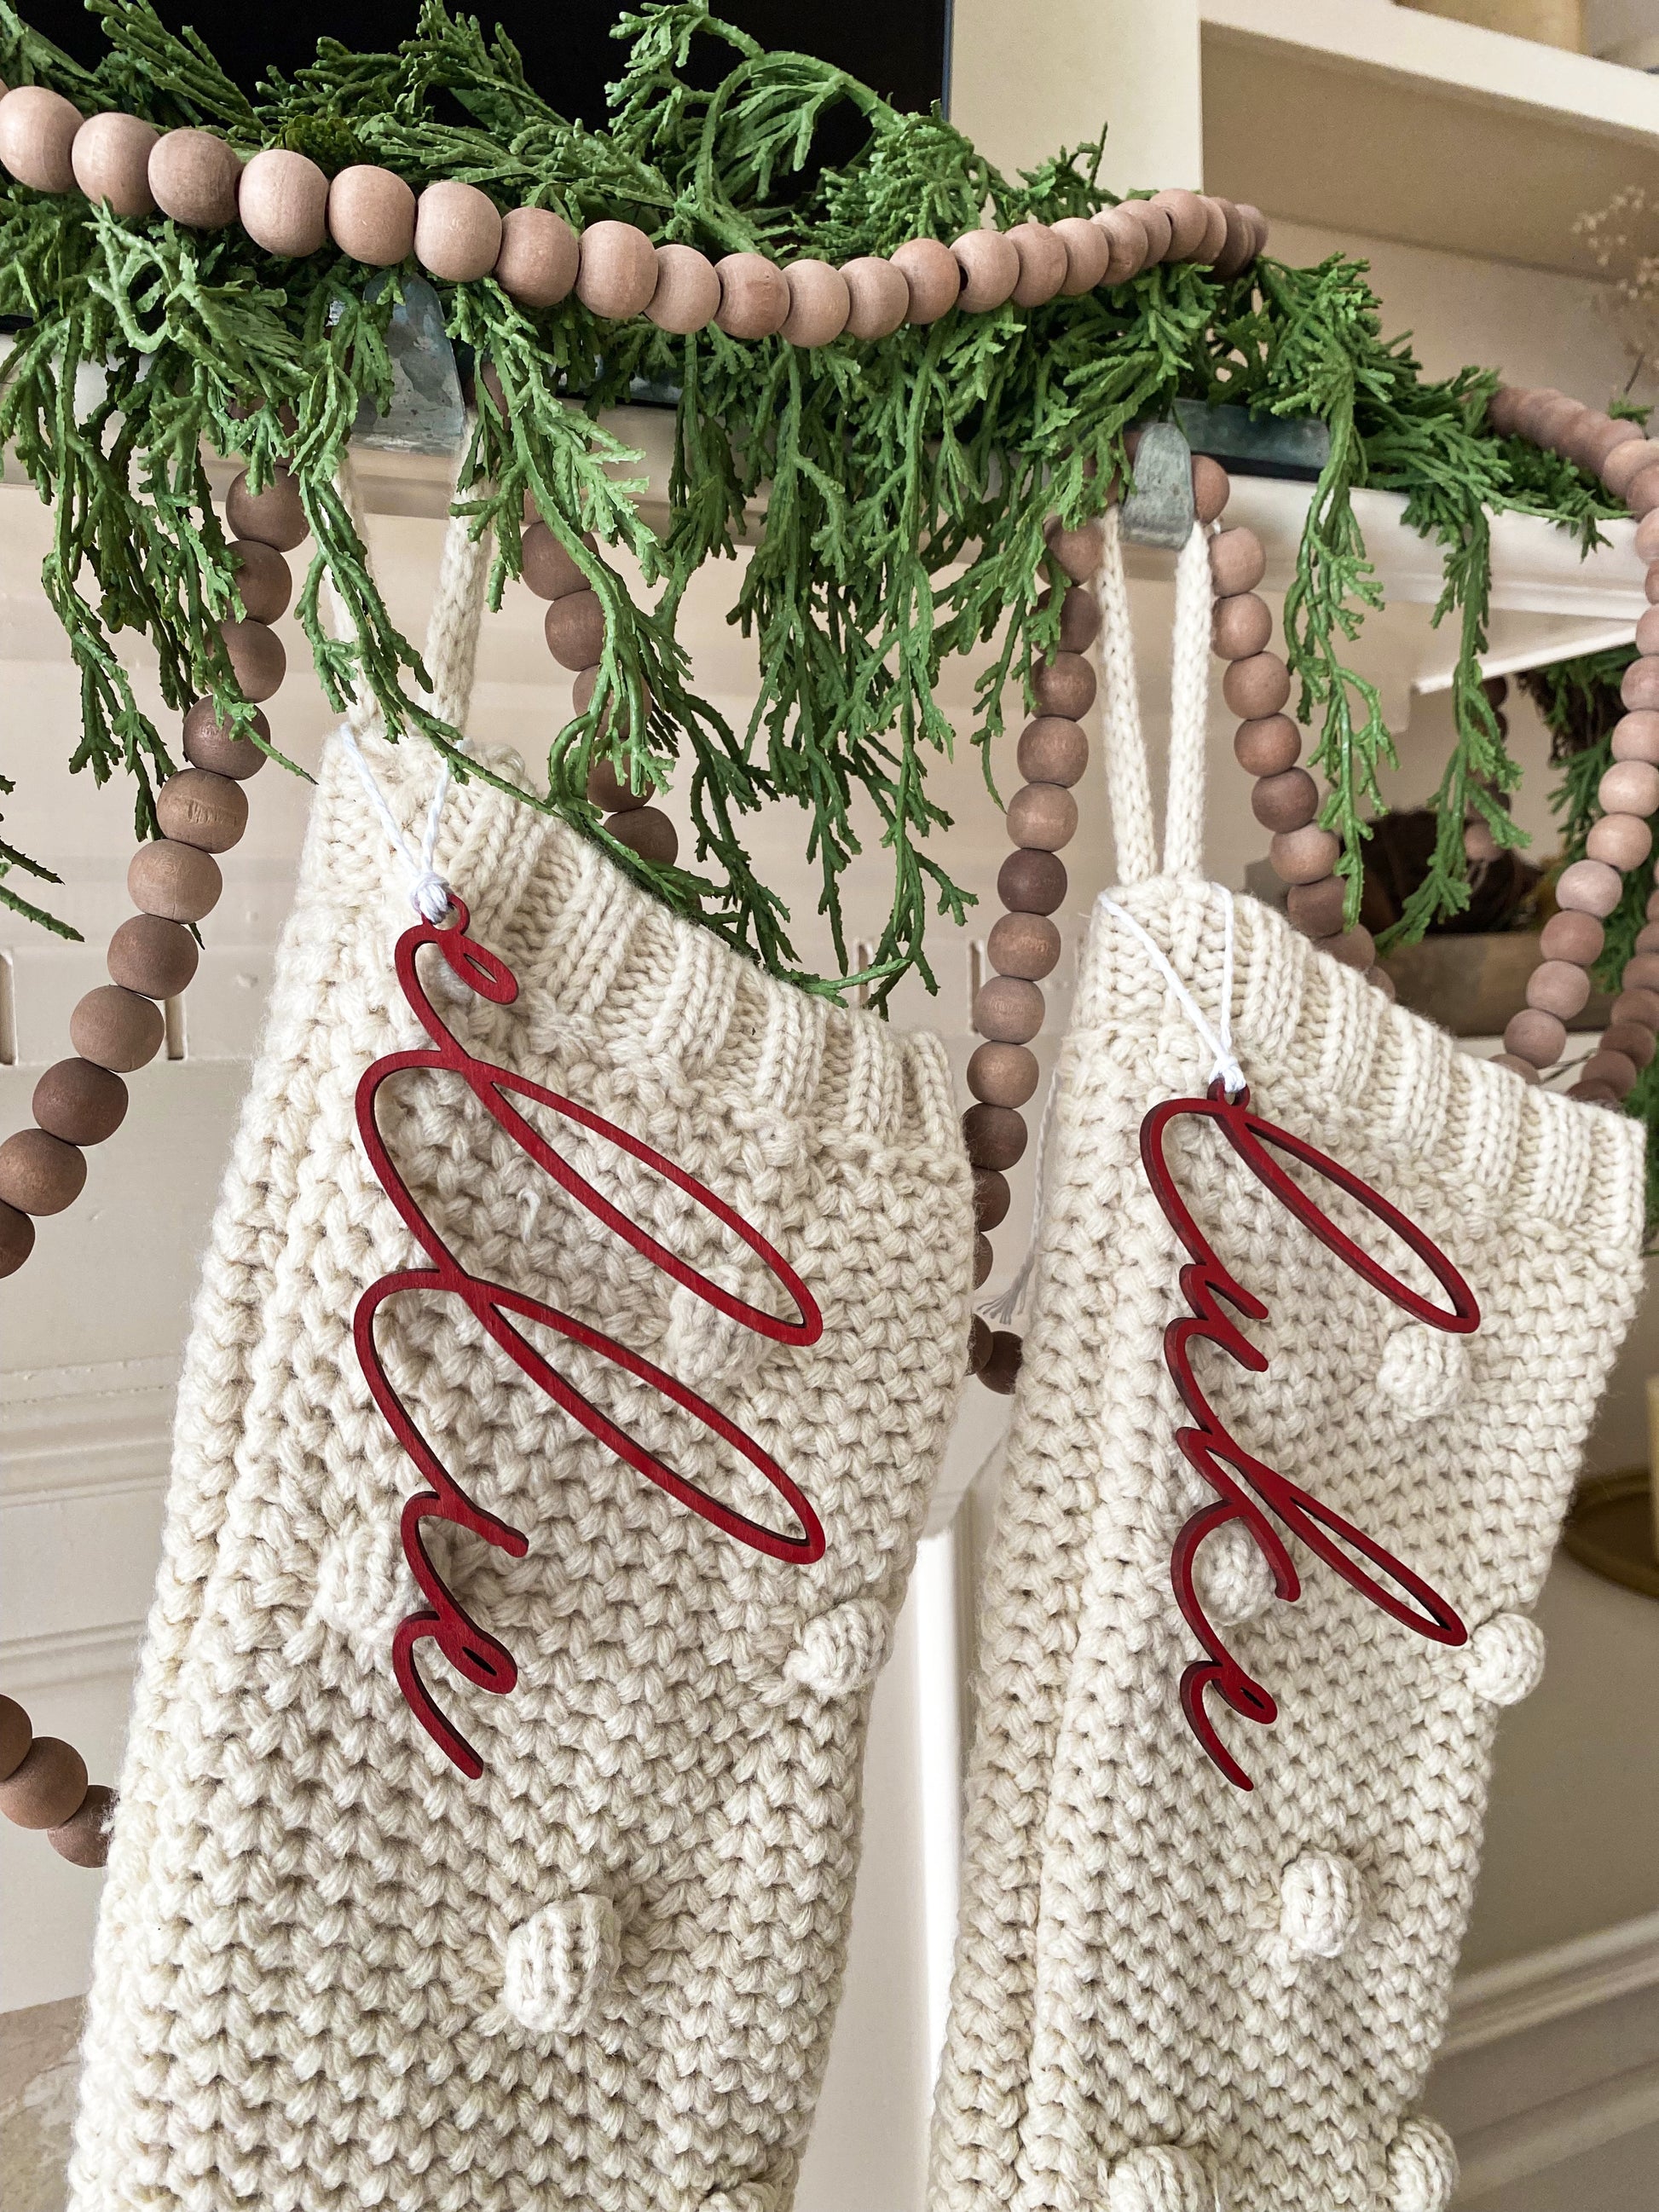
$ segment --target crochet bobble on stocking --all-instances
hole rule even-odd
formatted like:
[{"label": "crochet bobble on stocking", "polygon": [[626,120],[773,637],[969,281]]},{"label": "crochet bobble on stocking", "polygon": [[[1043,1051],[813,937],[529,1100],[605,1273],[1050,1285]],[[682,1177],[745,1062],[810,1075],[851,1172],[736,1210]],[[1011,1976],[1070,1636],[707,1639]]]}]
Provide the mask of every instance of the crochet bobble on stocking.
[{"label": "crochet bobble on stocking", "polygon": [[[62,1212],[79,1196],[88,1176],[83,1149],[112,1137],[125,1119],[129,1097],[124,1077],[149,1063],[161,1050],[167,1030],[161,1002],[182,993],[194,976],[200,952],[190,927],[212,911],[223,890],[217,856],[238,843],[247,824],[247,799],[240,786],[262,768],[270,729],[262,712],[251,716],[259,743],[221,721],[210,698],[202,698],[185,715],[181,739],[188,766],[161,784],[155,807],[161,836],[140,848],[128,868],[127,890],[138,910],[114,932],[106,954],[110,982],[85,994],[70,1016],[70,1036],[77,1055],[49,1066],[36,1085],[32,1103],[36,1127],[16,1132],[0,1145],[0,1277],[15,1273],[34,1249],[34,1218]],[[222,622],[220,631],[240,696],[253,706],[275,696],[287,671],[285,650],[272,625],[289,605],[293,582],[285,555],[303,542],[309,531],[296,486],[280,469],[270,485],[253,494],[244,471],[229,487],[225,517],[245,617]]]}]

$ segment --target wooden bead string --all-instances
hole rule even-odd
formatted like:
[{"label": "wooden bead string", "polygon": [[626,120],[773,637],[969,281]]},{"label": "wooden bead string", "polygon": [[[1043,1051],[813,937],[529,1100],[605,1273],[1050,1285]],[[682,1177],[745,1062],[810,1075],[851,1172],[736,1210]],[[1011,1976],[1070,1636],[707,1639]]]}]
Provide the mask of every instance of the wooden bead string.
[{"label": "wooden bead string", "polygon": [[633,223],[603,219],[578,232],[550,209],[523,206],[503,212],[475,185],[444,179],[416,191],[390,169],[358,163],[330,177],[305,155],[270,148],[246,160],[213,133],[189,128],[167,131],[113,111],[85,119],[70,100],[42,86],[22,86],[0,96],[0,163],[18,181],[45,194],[78,191],[130,221],[160,213],[188,228],[210,231],[238,222],[258,246],[279,258],[304,258],[331,244],[356,262],[380,269],[414,258],[436,279],[467,283],[491,276],[520,306],[542,310],[574,294],[595,315],[618,321],[645,315],[665,331],[684,334],[712,325],[738,341],[779,336],[798,347],[820,347],[845,334],[866,341],[887,337],[902,324],[928,325],[952,308],[979,314],[1122,283],[1163,262],[1191,261],[1233,278],[1265,250],[1268,226],[1256,208],[1179,189],[1125,202],[1089,217],[968,232],[949,246],[932,237],[912,240],[888,257],[860,256],[837,268],[811,257],[781,266],[758,252],[730,252],[717,263],[686,245],[656,246]]},{"label": "wooden bead string", "polygon": [[108,1826],[115,1795],[107,1785],[88,1783],[87,1767],[80,1753],[60,1738],[35,1736],[27,1711],[12,1698],[0,1694],[0,1813],[20,1827],[44,1831],[53,1849],[71,1863],[88,1868],[101,1867],[106,1859]]}]

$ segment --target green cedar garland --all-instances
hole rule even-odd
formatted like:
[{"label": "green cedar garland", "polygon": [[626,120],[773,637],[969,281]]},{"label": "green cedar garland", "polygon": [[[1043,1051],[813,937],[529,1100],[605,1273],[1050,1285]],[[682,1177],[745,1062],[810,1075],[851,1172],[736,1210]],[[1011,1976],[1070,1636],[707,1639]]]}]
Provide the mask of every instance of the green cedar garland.
[{"label": "green cedar garland", "polygon": [[[1463,812],[1480,806],[1502,843],[1518,836],[1485,793],[1516,779],[1478,680],[1490,570],[1486,508],[1547,514],[1593,545],[1608,501],[1571,465],[1485,428],[1490,372],[1426,382],[1403,342],[1386,344],[1363,265],[1337,255],[1309,270],[1268,262],[1229,283],[1192,264],[1164,265],[1124,287],[813,350],[598,322],[574,300],[527,314],[489,282],[438,286],[450,335],[487,366],[460,504],[497,542],[493,595],[516,568],[522,497],[601,550],[576,551],[611,624],[593,702],[551,741],[542,805],[600,841],[634,877],[776,973],[834,995],[860,981],[878,1006],[911,968],[933,984],[922,942],[929,907],[960,921],[967,902],[939,855],[949,818],[927,795],[927,760],[953,740],[933,694],[945,658],[993,641],[973,732],[989,770],[1005,678],[1056,639],[1042,519],[1085,520],[1124,468],[1123,433],[1182,396],[1325,420],[1333,435],[1285,609],[1288,656],[1322,728],[1317,751],[1354,913],[1378,767],[1393,755],[1376,696],[1342,657],[1378,594],[1351,505],[1357,485],[1404,492],[1409,520],[1446,549],[1442,616],[1458,624],[1457,744],[1443,780],[1436,863],[1397,936],[1467,903]],[[151,637],[170,708],[206,692],[244,726],[215,625],[237,602],[199,452],[242,453],[256,484],[281,459],[297,477],[315,549],[295,609],[334,706],[366,678],[395,733],[411,728],[447,750],[456,739],[418,701],[419,657],[388,618],[333,477],[361,402],[385,404],[390,377],[384,334],[398,287],[327,249],[301,263],[274,262],[237,228],[202,237],[161,220],[132,223],[8,183],[0,192],[0,313],[23,324],[0,397],[0,431],[57,515],[44,580],[82,677],[83,731],[75,765],[135,777],[141,832],[170,756],[134,699],[110,641],[125,625]],[[652,7],[618,26],[630,44],[605,132],[568,123],[526,83],[514,48],[429,0],[397,54],[356,56],[325,40],[313,65],[244,96],[193,34],[167,32],[147,0],[90,0],[111,44],[95,72],[70,63],[0,2],[0,78],[53,84],[88,112],[106,107],[220,131],[242,150],[287,143],[330,169],[369,160],[422,184],[448,176],[586,222],[612,215],[715,254],[744,248],[842,260],[932,234],[1096,210],[1097,145],[1006,179],[940,116],[903,116],[845,73],[800,54],[769,54],[692,0]],[[757,639],[762,684],[741,732],[696,696],[674,623],[688,583],[706,560],[733,554],[748,500],[766,487],[766,530],[744,572],[733,617]],[[800,975],[781,899],[754,876],[741,841],[742,816],[775,797],[799,804],[842,974]],[[609,750],[624,775],[687,773],[696,866],[655,868],[609,841],[583,793],[591,759]],[[668,532],[653,540],[630,502],[627,453],[598,419],[641,378],[680,386]],[[852,806],[864,794],[892,860],[891,907],[871,963],[848,976],[839,884],[858,847]],[[840,169],[811,167],[816,126],[840,102],[856,109],[869,137]],[[732,66],[712,93],[685,81],[690,40],[723,42]],[[604,550],[628,546],[659,595],[635,606]],[[327,635],[318,603],[325,571],[350,611],[351,642]],[[441,91],[472,119],[458,127],[432,112]],[[106,371],[97,397],[76,392],[82,366]],[[56,925],[0,879],[0,899]],[[47,872],[5,848],[0,867]]]}]

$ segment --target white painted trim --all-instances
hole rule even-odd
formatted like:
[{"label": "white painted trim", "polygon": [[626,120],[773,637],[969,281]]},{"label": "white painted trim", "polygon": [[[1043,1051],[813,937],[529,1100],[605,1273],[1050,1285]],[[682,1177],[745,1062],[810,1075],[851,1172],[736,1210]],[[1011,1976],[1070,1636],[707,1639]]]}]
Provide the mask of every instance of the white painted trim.
[{"label": "white painted trim", "polygon": [[[1456,2201],[1460,2212],[1479,2212],[1480,2200],[1489,2193],[1659,2123],[1659,2061],[1588,2086],[1462,2136],[1457,2143],[1462,2179]],[[1568,2177],[1564,2177],[1564,2203],[1576,2197]]]},{"label": "white painted trim", "polygon": [[155,1358],[15,1372],[0,1376],[0,1495],[9,1507],[38,1504],[66,1497],[113,1496],[163,1483],[168,1468],[178,1370],[176,1358]]},{"label": "white painted trim", "polygon": [[0,1640],[0,1666],[9,1693],[53,1688],[67,1683],[128,1675],[134,1670],[144,1621],[130,1620],[82,1628]]},{"label": "white painted trim", "polygon": [[1454,1989],[1449,2028],[1438,2056],[1443,2059],[1489,2045],[1659,1983],[1659,1911],[1525,1956],[1480,1970],[1461,1980]]}]

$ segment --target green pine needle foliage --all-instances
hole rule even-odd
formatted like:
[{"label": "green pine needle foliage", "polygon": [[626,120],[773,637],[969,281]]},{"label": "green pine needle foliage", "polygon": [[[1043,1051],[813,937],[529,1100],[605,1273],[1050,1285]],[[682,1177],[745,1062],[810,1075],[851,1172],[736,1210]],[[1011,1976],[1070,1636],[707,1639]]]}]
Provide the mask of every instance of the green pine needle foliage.
[{"label": "green pine needle foliage", "polygon": [[[1606,500],[1575,468],[1486,428],[1491,373],[1427,381],[1404,341],[1386,342],[1363,264],[1337,255],[1307,270],[1270,261],[1230,282],[1192,264],[1160,267],[1122,287],[811,350],[599,322],[574,300],[526,313],[489,281],[437,286],[450,335],[485,368],[459,504],[498,545],[494,590],[514,570],[526,494],[568,543],[605,605],[610,633],[592,702],[551,741],[540,805],[603,843],[633,877],[775,973],[835,995],[860,982],[878,1007],[907,972],[932,981],[923,938],[932,915],[960,922],[969,901],[949,874],[948,817],[928,792],[927,765],[954,742],[934,694],[945,658],[989,642],[973,732],[990,777],[1006,680],[1057,641],[1043,519],[1086,520],[1126,471],[1124,433],[1182,397],[1326,421],[1332,454],[1313,497],[1286,611],[1286,636],[1357,914],[1366,822],[1391,745],[1376,695],[1345,658],[1378,592],[1352,507],[1361,486],[1403,492],[1410,521],[1445,550],[1442,617],[1456,625],[1458,742],[1440,787],[1440,848],[1397,935],[1410,937],[1468,902],[1462,823],[1474,803],[1504,843],[1516,836],[1487,793],[1516,781],[1478,676],[1489,584],[1488,511],[1507,507],[1550,517],[1593,545]],[[360,405],[388,402],[386,325],[398,289],[328,249],[301,262],[275,262],[238,230],[199,235],[161,219],[131,222],[9,183],[0,189],[0,312],[20,328],[0,397],[0,432],[57,518],[44,578],[82,675],[83,724],[76,766],[132,776],[143,833],[170,753],[134,698],[112,641],[131,626],[154,642],[169,708],[204,694],[246,728],[216,623],[238,609],[233,569],[210,501],[204,450],[243,456],[256,483],[281,461],[297,477],[315,548],[296,611],[333,703],[367,681],[388,722],[451,751],[458,738],[421,704],[419,656],[388,617],[334,478]],[[240,149],[294,146],[328,169],[374,161],[420,184],[453,177],[582,222],[617,216],[662,241],[843,261],[917,236],[1090,212],[1103,204],[1096,143],[1009,179],[940,115],[903,115],[846,73],[801,54],[769,52],[690,0],[627,16],[607,131],[570,123],[528,83],[512,42],[428,0],[397,52],[359,56],[325,39],[313,65],[243,95],[192,33],[169,32],[147,0],[94,0],[110,50],[91,73],[59,54],[0,0],[0,77],[52,84],[79,104],[218,131]],[[756,641],[762,682],[746,726],[734,730],[697,694],[675,625],[690,580],[707,561],[733,556],[756,500],[766,525],[744,571],[732,618]],[[685,780],[696,846],[690,865],[658,869],[614,845],[583,794],[596,756],[635,780]],[[785,902],[745,856],[743,817],[776,799],[796,804],[840,973],[800,975]],[[638,378],[679,386],[669,526],[660,541],[645,532],[629,497],[630,456],[603,422]],[[872,960],[849,975],[841,899],[866,805],[890,861],[890,911]],[[819,125],[850,106],[868,136],[839,168],[814,160]],[[723,46],[730,66],[712,91],[688,79],[692,40]],[[328,635],[319,601],[326,573],[349,611],[349,641]],[[611,557],[626,547],[655,596],[632,603]]]}]

